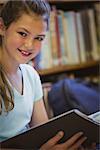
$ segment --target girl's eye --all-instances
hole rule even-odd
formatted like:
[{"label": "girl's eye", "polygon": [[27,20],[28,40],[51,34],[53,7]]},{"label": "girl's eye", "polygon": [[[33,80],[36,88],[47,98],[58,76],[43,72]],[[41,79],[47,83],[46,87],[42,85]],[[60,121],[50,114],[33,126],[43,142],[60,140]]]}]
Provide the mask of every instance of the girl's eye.
[{"label": "girl's eye", "polygon": [[26,37],[28,35],[24,32],[18,32],[21,36]]},{"label": "girl's eye", "polygon": [[43,41],[45,39],[42,37],[36,37],[35,39],[39,41]]}]

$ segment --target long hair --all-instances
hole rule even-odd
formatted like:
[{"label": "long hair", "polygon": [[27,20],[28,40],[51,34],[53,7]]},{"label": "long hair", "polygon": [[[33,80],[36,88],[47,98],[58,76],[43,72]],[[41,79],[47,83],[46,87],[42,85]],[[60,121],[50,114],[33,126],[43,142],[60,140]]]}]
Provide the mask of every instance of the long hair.
[{"label": "long hair", "polygon": [[[47,29],[49,25],[50,8],[49,4],[44,0],[8,0],[3,6],[1,11],[0,12],[0,17],[1,17],[6,28],[6,29],[9,28],[9,27],[11,23],[16,21],[21,17],[23,13],[29,14],[30,15],[32,13],[36,14],[38,16],[42,16],[44,20],[47,24]],[[5,108],[6,113],[14,108],[14,96],[13,91],[8,82],[5,76],[5,72],[3,68],[2,64],[0,64],[0,112],[2,112],[2,104],[4,104]],[[0,47],[2,47],[2,36],[0,36]]]}]

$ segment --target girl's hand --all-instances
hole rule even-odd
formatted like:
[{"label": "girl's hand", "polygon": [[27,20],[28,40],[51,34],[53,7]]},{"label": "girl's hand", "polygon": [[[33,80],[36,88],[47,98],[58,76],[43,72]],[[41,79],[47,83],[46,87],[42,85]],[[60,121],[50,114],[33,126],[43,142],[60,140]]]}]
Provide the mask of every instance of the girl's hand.
[{"label": "girl's hand", "polygon": [[87,138],[83,136],[82,137],[83,133],[81,132],[77,133],[68,140],[63,143],[59,144],[58,143],[59,140],[63,137],[64,133],[61,131],[59,132],[58,133],[58,134],[52,138],[43,145],[41,146],[40,150],[78,150],[81,146],[81,145]]}]

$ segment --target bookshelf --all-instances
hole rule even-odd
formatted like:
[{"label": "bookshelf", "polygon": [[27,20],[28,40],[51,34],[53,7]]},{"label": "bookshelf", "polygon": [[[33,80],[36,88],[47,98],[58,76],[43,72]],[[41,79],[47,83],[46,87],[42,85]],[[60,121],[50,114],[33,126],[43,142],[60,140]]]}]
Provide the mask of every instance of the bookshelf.
[{"label": "bookshelf", "polygon": [[72,65],[65,65],[59,66],[49,69],[40,70],[38,71],[41,76],[50,75],[59,73],[68,72],[73,72],[78,70],[82,70],[80,71],[94,67],[99,67],[99,61],[90,61],[92,62],[78,64]]},{"label": "bookshelf", "polygon": [[[98,76],[99,74],[99,69],[100,65],[99,67],[100,62],[99,59],[94,59],[96,60],[90,60],[85,62],[75,63],[77,64],[72,63],[74,64],[65,64],[64,66],[64,64],[56,66],[51,67],[46,69],[38,69],[38,71],[40,75],[42,82],[48,82],[48,81],[52,82],[56,82],[57,79],[60,78],[60,75],[63,79],[63,75],[65,77],[67,75],[74,75],[76,77],[88,77],[86,76],[91,77]],[[51,6],[52,9],[52,6],[56,6],[57,10],[60,10],[58,9],[65,11],[74,11],[76,12],[81,11],[85,9],[89,9],[94,8],[94,5],[99,3],[99,1],[97,0],[48,0]]]},{"label": "bookshelf", "polygon": [[72,65],[68,65],[60,66],[49,69],[38,70],[38,72],[40,75],[40,76],[42,83],[51,82],[53,83],[59,81],[57,80],[62,79],[68,77],[74,77],[72,76],[79,78],[86,78],[84,77],[94,78],[98,77],[99,73],[100,63],[99,61],[90,61],[92,62],[78,64]]},{"label": "bookshelf", "polygon": [[[70,64],[62,64],[50,67],[46,69],[44,68],[38,68],[37,71],[39,72],[42,82],[55,81],[57,80],[55,79],[60,77],[58,76],[62,76],[64,75],[65,77],[65,74],[70,75],[68,74],[73,74],[77,77],[92,76],[98,76],[99,74],[99,63],[100,63],[98,59],[94,59],[96,60],[90,60],[89,62],[89,60],[85,62],[74,63]],[[99,3],[99,0],[48,0],[49,4],[50,3],[52,9],[52,6],[56,6],[57,11],[58,10],[67,11],[65,12],[69,11],[73,11],[78,12],[79,10],[79,12],[85,9],[92,8],[94,7],[94,5]],[[0,0],[0,5],[3,4],[4,0]],[[48,57],[49,59],[49,56]]]}]

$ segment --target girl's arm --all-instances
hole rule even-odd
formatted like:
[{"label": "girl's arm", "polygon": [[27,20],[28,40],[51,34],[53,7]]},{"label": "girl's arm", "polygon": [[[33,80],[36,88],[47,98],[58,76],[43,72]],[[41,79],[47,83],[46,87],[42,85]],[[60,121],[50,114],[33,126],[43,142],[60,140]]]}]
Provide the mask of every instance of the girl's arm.
[{"label": "girl's arm", "polygon": [[34,104],[32,116],[30,124],[30,127],[41,124],[42,123],[44,123],[48,121],[48,118],[47,113],[45,108],[44,103],[42,99],[39,100],[34,103]]}]

